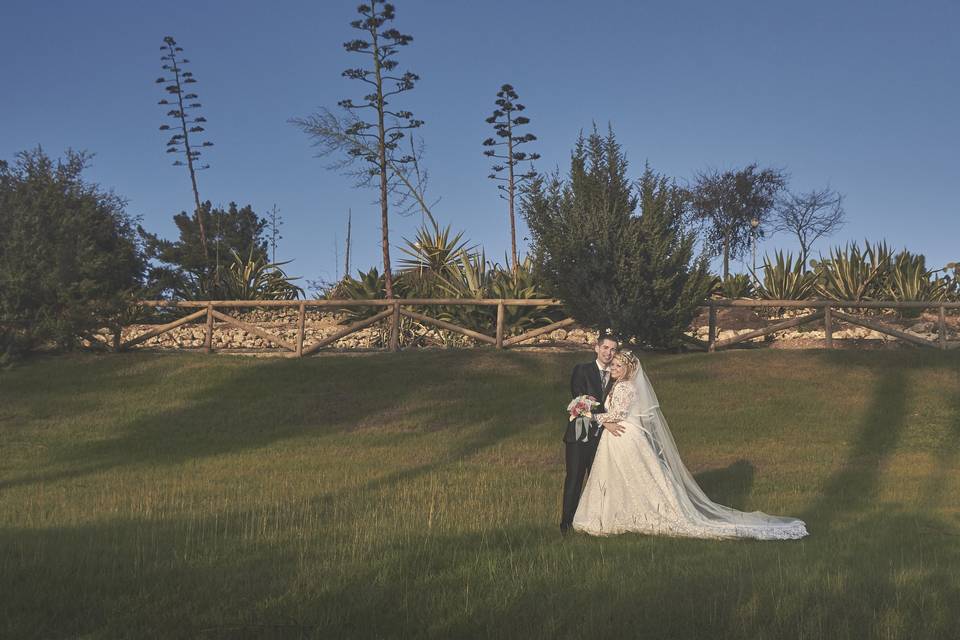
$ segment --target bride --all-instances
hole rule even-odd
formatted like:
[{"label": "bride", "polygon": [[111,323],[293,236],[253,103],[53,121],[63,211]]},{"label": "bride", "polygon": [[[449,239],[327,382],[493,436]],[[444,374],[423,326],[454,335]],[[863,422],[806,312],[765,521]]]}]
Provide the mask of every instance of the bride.
[{"label": "bride", "polygon": [[808,535],[804,522],[793,518],[772,516],[759,512],[743,512],[714,503],[705,495],[682,462],[653,389],[635,355],[623,350],[614,359],[610,374],[616,382],[606,402],[607,411],[593,417],[609,431],[599,442],[595,459],[580,499],[572,525],[574,529],[593,535],[608,535],[628,532],[713,539],[746,538],[769,540],[797,539]]}]

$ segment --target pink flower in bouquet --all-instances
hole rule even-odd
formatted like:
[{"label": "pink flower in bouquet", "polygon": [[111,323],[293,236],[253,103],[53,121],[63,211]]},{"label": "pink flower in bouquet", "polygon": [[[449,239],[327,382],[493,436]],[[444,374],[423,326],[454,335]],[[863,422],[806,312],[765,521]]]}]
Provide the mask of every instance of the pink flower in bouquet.
[{"label": "pink flower in bouquet", "polygon": [[575,398],[568,404],[567,411],[570,417],[569,420],[572,421],[580,417],[592,418],[592,410],[601,404],[592,396],[588,395],[582,395]]}]

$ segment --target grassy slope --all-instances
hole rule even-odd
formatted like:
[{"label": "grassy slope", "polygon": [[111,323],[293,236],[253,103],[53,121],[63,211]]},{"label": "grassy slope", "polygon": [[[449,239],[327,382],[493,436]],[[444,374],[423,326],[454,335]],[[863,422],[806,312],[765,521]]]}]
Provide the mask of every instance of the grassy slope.
[{"label": "grassy slope", "polygon": [[584,355],[548,353],[441,352],[324,357],[298,361],[150,354],[42,359],[0,376],[0,637],[469,637],[596,637],[889,638],[952,637],[959,625],[960,563],[960,362],[954,354],[910,350],[899,352],[745,352],[645,358],[647,368],[686,461],[711,497],[737,508],[804,517],[813,536],[801,542],[703,541],[632,536],[560,539],[556,530],[562,474],[562,429],[568,369]]}]

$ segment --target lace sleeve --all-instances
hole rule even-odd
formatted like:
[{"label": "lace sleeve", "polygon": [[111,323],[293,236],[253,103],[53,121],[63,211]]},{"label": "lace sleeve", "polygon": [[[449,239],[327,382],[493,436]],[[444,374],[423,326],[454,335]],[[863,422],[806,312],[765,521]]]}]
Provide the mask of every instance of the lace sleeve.
[{"label": "lace sleeve", "polygon": [[623,384],[618,383],[614,388],[609,397],[606,404],[607,412],[595,414],[595,418],[598,423],[602,424],[606,422],[619,422],[625,419],[634,400],[635,392],[632,384],[627,383]]}]

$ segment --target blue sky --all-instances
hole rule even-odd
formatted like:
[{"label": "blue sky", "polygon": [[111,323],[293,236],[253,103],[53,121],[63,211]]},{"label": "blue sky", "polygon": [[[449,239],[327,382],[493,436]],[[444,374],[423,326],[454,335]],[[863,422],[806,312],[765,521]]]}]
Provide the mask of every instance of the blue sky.
[{"label": "blue sky", "polygon": [[[484,247],[489,258],[501,259],[510,245],[506,208],[488,174],[480,142],[491,133],[486,122],[500,84],[513,83],[528,109],[541,169],[564,168],[579,130],[611,123],[638,176],[645,160],[657,171],[684,180],[706,167],[731,168],[754,162],[788,169],[794,190],[807,190],[828,184],[846,195],[848,226],[814,250],[865,237],[926,254],[932,268],[960,258],[960,205],[954,191],[958,183],[960,4],[953,2],[686,2],[397,0],[397,27],[415,38],[398,59],[423,79],[397,102],[427,122],[421,131],[438,217]],[[0,103],[0,157],[10,160],[17,151],[40,145],[57,157],[68,147],[96,153],[87,177],[129,199],[129,210],[160,235],[173,235],[172,214],[193,207],[188,177],[164,152],[162,87],[155,85],[163,36],[174,35],[190,59],[213,147],[204,157],[213,167],[200,175],[201,196],[217,204],[248,203],[263,214],[275,203],[286,221],[277,257],[294,260],[288,271],[310,279],[332,280],[341,272],[347,209],[354,211],[354,268],[378,264],[379,215],[374,192],[354,190],[350,179],[325,169],[328,161],[314,158],[308,139],[286,121],[361,94],[360,84],[342,79],[339,72],[361,60],[341,48],[353,35],[356,0],[297,2],[86,2],[5,0],[0,7],[0,69],[6,90]],[[412,236],[421,218],[391,218],[392,244]],[[790,237],[780,234],[761,243],[760,252],[797,247]]]}]

